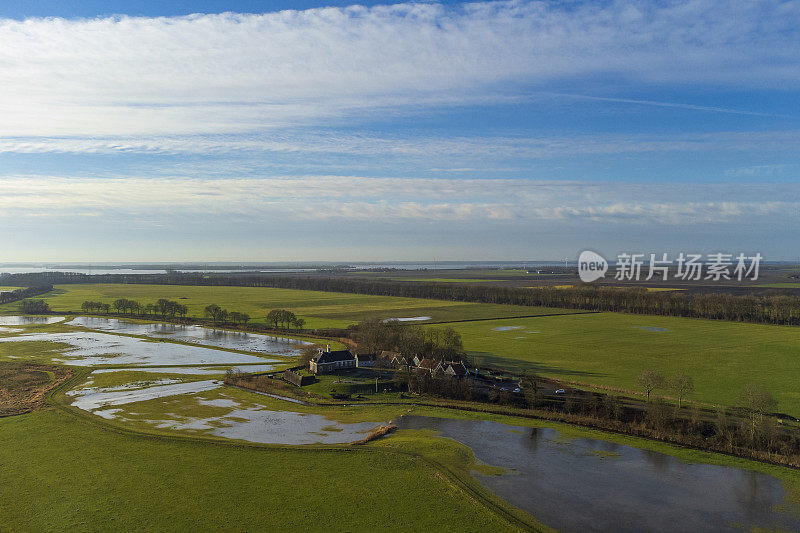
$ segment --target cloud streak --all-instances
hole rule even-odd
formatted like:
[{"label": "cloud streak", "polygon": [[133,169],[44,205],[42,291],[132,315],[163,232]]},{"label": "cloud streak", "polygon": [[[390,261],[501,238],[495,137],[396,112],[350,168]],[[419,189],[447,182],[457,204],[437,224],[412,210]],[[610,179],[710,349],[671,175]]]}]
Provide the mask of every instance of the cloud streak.
[{"label": "cloud streak", "polygon": [[[706,224],[748,223],[767,220],[797,223],[800,210],[800,196],[793,185],[746,185],[727,191],[722,187],[705,185],[631,185],[537,181],[514,179],[439,179],[369,178],[328,176],[322,177],[251,178],[201,180],[186,178],[42,178],[20,177],[5,179],[0,194],[0,218],[15,219],[28,217],[43,218],[101,217],[122,220],[129,216],[143,217],[155,224],[167,225],[176,217],[206,216],[240,217],[252,225],[265,220],[377,222],[396,225],[411,221],[432,221],[481,223],[592,222],[607,224],[627,224],[692,226]],[[775,202],[776,192],[780,192],[781,200]]]},{"label": "cloud streak", "polygon": [[0,136],[121,135],[158,135],[243,132],[307,124],[387,109],[400,109],[412,106],[460,104],[508,97],[509,91],[546,90],[555,83],[601,77],[673,85],[704,83],[720,86],[797,87],[800,77],[797,21],[800,16],[800,5],[794,2],[734,0],[724,10],[711,0],[651,2],[553,3],[518,1],[465,4],[452,7],[435,4],[400,4],[391,6],[330,8],[253,15],[229,14],[163,18],[116,17],[85,20],[44,19],[0,20]]}]

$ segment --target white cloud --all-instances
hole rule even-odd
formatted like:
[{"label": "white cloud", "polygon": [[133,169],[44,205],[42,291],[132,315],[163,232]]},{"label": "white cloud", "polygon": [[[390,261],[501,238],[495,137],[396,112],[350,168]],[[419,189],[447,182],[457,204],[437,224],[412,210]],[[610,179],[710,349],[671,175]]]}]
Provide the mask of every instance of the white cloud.
[{"label": "white cloud", "polygon": [[502,97],[520,87],[546,89],[555,82],[601,76],[668,84],[709,83],[725,86],[796,87],[800,79],[798,37],[799,4],[795,2],[734,0],[721,9],[718,2],[702,0],[663,3],[652,0],[638,3],[615,1],[599,3],[489,2],[447,7],[437,4],[401,4],[392,6],[329,8],[254,15],[221,14],[168,18],[117,17],[86,20],[41,19],[0,21],[0,136],[121,135],[155,135],[242,132],[310,123],[367,110],[476,101]]},{"label": "white cloud", "polygon": [[252,224],[271,219],[306,221],[328,220],[401,224],[407,221],[469,221],[472,225],[484,222],[596,222],[601,224],[676,225],[751,223],[761,220],[797,222],[800,211],[800,195],[794,185],[742,185],[728,189],[711,185],[679,184],[617,184],[535,181],[519,179],[452,179],[364,178],[336,176],[201,180],[186,178],[120,178],[116,179],[33,177],[5,178],[0,193],[0,218],[17,220],[27,217],[69,218],[86,216],[122,220],[129,216],[143,217],[152,224],[167,223],[180,216],[205,216],[242,217]]},{"label": "white cloud", "polygon": [[[670,134],[615,134],[593,135],[586,134],[567,136],[537,134],[509,136],[401,136],[375,132],[360,134],[327,133],[310,130],[306,131],[278,131],[249,135],[119,137],[90,138],[86,137],[0,137],[0,153],[124,153],[221,154],[237,152],[299,154],[366,156],[389,156],[435,160],[439,162],[451,156],[489,158],[523,158],[534,159],[572,155],[582,155],[669,152],[754,151],[800,151],[800,132],[794,130],[782,131],[756,131]],[[479,167],[437,167],[431,170],[452,171],[476,171]]]}]

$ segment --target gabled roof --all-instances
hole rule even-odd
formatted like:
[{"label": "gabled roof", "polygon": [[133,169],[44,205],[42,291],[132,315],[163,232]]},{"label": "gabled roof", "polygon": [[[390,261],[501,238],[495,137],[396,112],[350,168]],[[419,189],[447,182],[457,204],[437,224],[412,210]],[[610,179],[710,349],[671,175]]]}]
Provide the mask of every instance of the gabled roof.
[{"label": "gabled roof", "polygon": [[376,359],[376,355],[374,354],[356,354],[356,358],[360,360],[370,361],[374,361]]},{"label": "gabled roof", "polygon": [[316,356],[312,359],[318,364],[331,363],[341,361],[347,361],[355,359],[355,358],[349,350],[338,350],[340,351],[321,352]]},{"label": "gabled roof", "polygon": [[460,377],[462,377],[468,374],[468,372],[464,364],[460,362],[456,363],[446,363],[446,367],[445,371],[450,374]]},{"label": "gabled roof", "polygon": [[424,358],[419,362],[418,368],[426,370],[432,371],[441,363],[434,359],[430,358]]}]

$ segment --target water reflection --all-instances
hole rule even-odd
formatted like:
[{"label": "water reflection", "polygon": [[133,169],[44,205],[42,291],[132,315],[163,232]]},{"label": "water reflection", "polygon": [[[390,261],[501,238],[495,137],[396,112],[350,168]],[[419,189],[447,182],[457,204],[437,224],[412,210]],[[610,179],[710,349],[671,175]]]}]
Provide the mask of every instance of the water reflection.
[{"label": "water reflection", "polygon": [[228,349],[288,356],[298,356],[303,347],[312,343],[289,338],[224,330],[192,325],[185,325],[166,323],[137,323],[111,318],[83,317],[77,317],[67,323],[68,325],[125,334],[148,336],[156,338],[166,338]]},{"label": "water reflection", "polygon": [[666,531],[685,530],[702,531],[739,530],[738,524],[748,529],[755,527],[800,530],[800,515],[776,512],[774,506],[784,505],[785,492],[779,480],[764,474],[722,466],[686,463],[670,456],[603,441],[582,438],[566,440],[551,428],[534,429],[508,426],[494,422],[406,416],[396,422],[400,428],[433,429],[472,448],[478,460],[510,470],[516,475],[490,476],[475,473],[481,483],[511,503],[529,512],[549,526],[568,531]]},{"label": "water reflection", "polygon": [[66,318],[63,316],[0,316],[0,325],[11,325],[13,326],[39,324],[51,324],[59,322]]},{"label": "water reflection", "polygon": [[0,342],[43,341],[68,344],[73,347],[62,352],[62,356],[53,361],[82,366],[113,365],[187,365],[220,364],[264,363],[277,361],[251,355],[240,354],[216,349],[163,342],[151,342],[138,338],[88,331],[86,332],[51,333],[32,333],[0,338]]}]

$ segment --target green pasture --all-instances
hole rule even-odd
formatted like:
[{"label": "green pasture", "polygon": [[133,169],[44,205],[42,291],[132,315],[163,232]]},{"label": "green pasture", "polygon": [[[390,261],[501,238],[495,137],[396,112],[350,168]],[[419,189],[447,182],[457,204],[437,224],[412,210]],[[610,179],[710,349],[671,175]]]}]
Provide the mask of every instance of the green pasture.
[{"label": "green pasture", "polygon": [[[119,298],[132,299],[144,304],[165,298],[179,301],[188,307],[190,316],[202,316],[207,305],[215,303],[230,311],[239,311],[249,314],[253,322],[264,323],[266,314],[272,309],[281,308],[290,310],[306,320],[306,328],[342,327],[369,318],[389,318],[430,316],[432,321],[442,321],[532,315],[574,311],[535,307],[468,303],[437,300],[270,288],[248,287],[221,287],[120,284],[59,285],[54,292],[41,297],[57,312],[80,312],[82,302],[89,300],[110,303]],[[12,303],[0,307],[0,314],[16,314],[18,304]]]},{"label": "green pasture", "polygon": [[[451,324],[461,334],[467,352],[484,362],[503,366],[517,371],[530,370],[540,374],[578,382],[634,390],[636,376],[644,369],[660,371],[668,378],[678,373],[686,373],[695,380],[693,399],[716,404],[736,405],[741,387],[749,382],[761,383],[779,400],[779,410],[800,416],[800,388],[796,382],[800,372],[800,328],[684,318],[606,313],[589,314],[460,323]],[[500,331],[494,328],[516,326],[522,328]],[[652,331],[644,328],[659,328],[667,331]]]},{"label": "green pasture", "polygon": [[389,279],[400,281],[430,282],[455,283],[464,283],[487,282],[496,282],[505,281],[505,280],[482,278],[412,278],[396,277]]},{"label": "green pasture", "polygon": [[88,421],[50,410],[0,420],[0,471],[4,480],[0,485],[0,522],[5,531],[80,531],[299,530],[312,531],[330,528],[332,524],[346,524],[353,530],[401,530],[508,531],[509,524],[468,496],[419,457],[373,449],[358,450],[244,446],[144,436],[101,429]]}]

